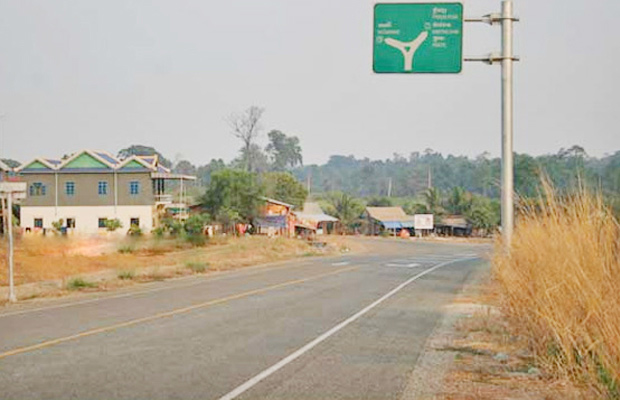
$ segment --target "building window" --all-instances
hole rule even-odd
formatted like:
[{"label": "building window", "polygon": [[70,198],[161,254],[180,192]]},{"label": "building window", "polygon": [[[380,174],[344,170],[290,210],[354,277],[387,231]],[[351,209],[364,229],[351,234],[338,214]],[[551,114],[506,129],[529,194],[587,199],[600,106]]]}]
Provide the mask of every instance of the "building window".
[{"label": "building window", "polygon": [[138,218],[131,218],[130,221],[130,226],[140,227],[140,219]]},{"label": "building window", "polygon": [[107,195],[108,193],[108,182],[106,181],[99,181],[98,184],[98,194],[101,195]]},{"label": "building window", "polygon": [[34,221],[34,227],[37,228],[43,228],[43,219],[41,218],[35,218]]},{"label": "building window", "polygon": [[46,194],[46,186],[44,185],[40,182],[35,182],[30,185],[29,190],[29,195],[32,196],[45,196]]},{"label": "building window", "polygon": [[98,221],[98,227],[101,228],[106,228],[108,218],[99,218]]},{"label": "building window", "polygon": [[140,185],[138,181],[131,181],[130,184],[130,195],[138,195],[140,190]]},{"label": "building window", "polygon": [[65,192],[67,196],[73,196],[75,193],[75,183],[73,182],[66,182],[65,185]]},{"label": "building window", "polygon": [[66,221],[66,227],[69,228],[75,228],[75,218],[67,218]]}]

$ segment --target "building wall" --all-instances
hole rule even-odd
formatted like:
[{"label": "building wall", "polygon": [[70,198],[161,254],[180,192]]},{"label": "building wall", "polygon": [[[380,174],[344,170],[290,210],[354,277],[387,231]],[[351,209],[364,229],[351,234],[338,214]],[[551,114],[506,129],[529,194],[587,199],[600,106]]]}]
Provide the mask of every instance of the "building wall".
[{"label": "building wall", "polygon": [[52,222],[63,219],[65,226],[67,218],[71,218],[75,219],[75,228],[73,232],[83,234],[91,234],[100,232],[105,230],[98,227],[98,222],[99,218],[106,218],[111,219],[118,218],[121,222],[123,227],[117,231],[124,233],[130,228],[130,222],[131,218],[140,218],[140,228],[145,232],[150,232],[153,228],[153,206],[149,205],[133,206],[63,206],[57,207],[35,206],[27,206],[23,205],[20,209],[20,218],[21,226],[24,230],[28,229],[34,231],[34,218],[43,218],[43,228],[52,229]]},{"label": "building wall", "polygon": [[[57,201],[58,207],[69,206],[114,206],[116,201],[118,206],[154,205],[154,197],[151,177],[149,172],[142,172],[138,173],[117,173],[115,178],[115,173],[27,173],[22,175],[22,181],[26,182],[28,187],[37,181],[46,186],[46,196],[29,196],[22,203],[26,206],[55,206]],[[130,183],[134,181],[138,182],[140,192],[136,195],[131,195]],[[107,182],[107,195],[99,195],[99,182]],[[67,195],[66,188],[66,182],[74,182],[74,195]],[[115,184],[118,184],[117,192],[115,196]],[[56,184],[58,192],[58,198],[56,199]]]}]

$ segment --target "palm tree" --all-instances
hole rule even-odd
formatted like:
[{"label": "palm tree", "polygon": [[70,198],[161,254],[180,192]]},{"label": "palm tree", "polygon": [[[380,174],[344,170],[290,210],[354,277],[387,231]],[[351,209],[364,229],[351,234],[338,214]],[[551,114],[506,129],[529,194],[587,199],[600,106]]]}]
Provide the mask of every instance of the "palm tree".
[{"label": "palm tree", "polygon": [[428,211],[433,214],[440,214],[443,212],[441,194],[439,190],[433,187],[427,189],[424,193],[424,197]]}]

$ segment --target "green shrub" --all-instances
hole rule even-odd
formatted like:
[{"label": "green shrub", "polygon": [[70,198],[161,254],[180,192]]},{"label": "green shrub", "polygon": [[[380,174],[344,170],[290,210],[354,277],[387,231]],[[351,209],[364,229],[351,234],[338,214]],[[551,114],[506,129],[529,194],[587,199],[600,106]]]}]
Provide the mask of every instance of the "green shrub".
[{"label": "green shrub", "polygon": [[122,254],[130,254],[134,253],[135,249],[133,245],[123,245],[118,248],[118,252]]},{"label": "green shrub", "polygon": [[112,232],[117,230],[118,229],[122,228],[122,224],[119,219],[107,219],[105,223],[107,231],[108,231]]},{"label": "green shrub", "polygon": [[134,271],[128,270],[124,270],[126,271],[120,271],[117,276],[118,276],[119,279],[124,280],[130,280],[134,279],[135,275]]},{"label": "green shrub", "polygon": [[189,243],[194,246],[201,246],[205,245],[206,241],[206,237],[204,235],[200,234],[189,234],[185,236],[185,241]]},{"label": "green shrub", "polygon": [[163,237],[165,233],[165,229],[163,226],[159,226],[159,227],[153,229],[151,232],[154,236],[158,238],[162,238]]},{"label": "green shrub", "polygon": [[59,234],[62,230],[64,224],[64,220],[62,219],[57,220],[59,221],[53,221],[52,223],[52,227],[53,227],[55,232]]},{"label": "green shrub", "polygon": [[68,290],[79,290],[87,288],[95,288],[99,286],[96,283],[87,281],[80,277],[78,277],[69,280],[66,286]]},{"label": "green shrub", "polygon": [[191,269],[194,273],[203,273],[209,268],[209,264],[205,262],[189,262],[186,264],[187,268]]},{"label": "green shrub", "polygon": [[137,237],[142,236],[143,233],[141,228],[137,225],[131,225],[131,226],[128,231],[128,235],[130,236]]}]

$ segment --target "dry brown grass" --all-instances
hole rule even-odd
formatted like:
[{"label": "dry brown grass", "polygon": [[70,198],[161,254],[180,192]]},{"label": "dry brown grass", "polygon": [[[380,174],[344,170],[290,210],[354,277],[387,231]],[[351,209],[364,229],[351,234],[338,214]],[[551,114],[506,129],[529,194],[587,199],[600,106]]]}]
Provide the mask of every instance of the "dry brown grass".
[{"label": "dry brown grass", "polygon": [[[72,277],[93,274],[106,270],[139,272],[141,268],[154,267],[178,266],[186,271],[185,264],[189,262],[200,263],[208,263],[210,271],[217,270],[224,270],[297,257],[324,254],[321,250],[311,248],[308,244],[300,240],[280,238],[255,237],[238,238],[232,237],[222,237],[209,240],[208,244],[202,247],[194,247],[182,240],[165,239],[159,240],[152,239],[126,240],[119,242],[104,240],[84,240],[53,237],[37,237],[25,238],[17,242],[15,257],[15,283],[19,284],[53,280],[64,280]],[[7,286],[6,247],[1,247],[0,252],[0,285]]]},{"label": "dry brown grass", "polygon": [[571,196],[558,197],[549,186],[536,205],[523,210],[518,221],[510,251],[505,251],[502,243],[498,242],[494,259],[494,275],[502,286],[505,311],[513,325],[529,340],[529,344],[538,362],[559,376],[596,389],[601,397],[620,398],[620,230],[618,222],[600,197],[581,190]]}]

